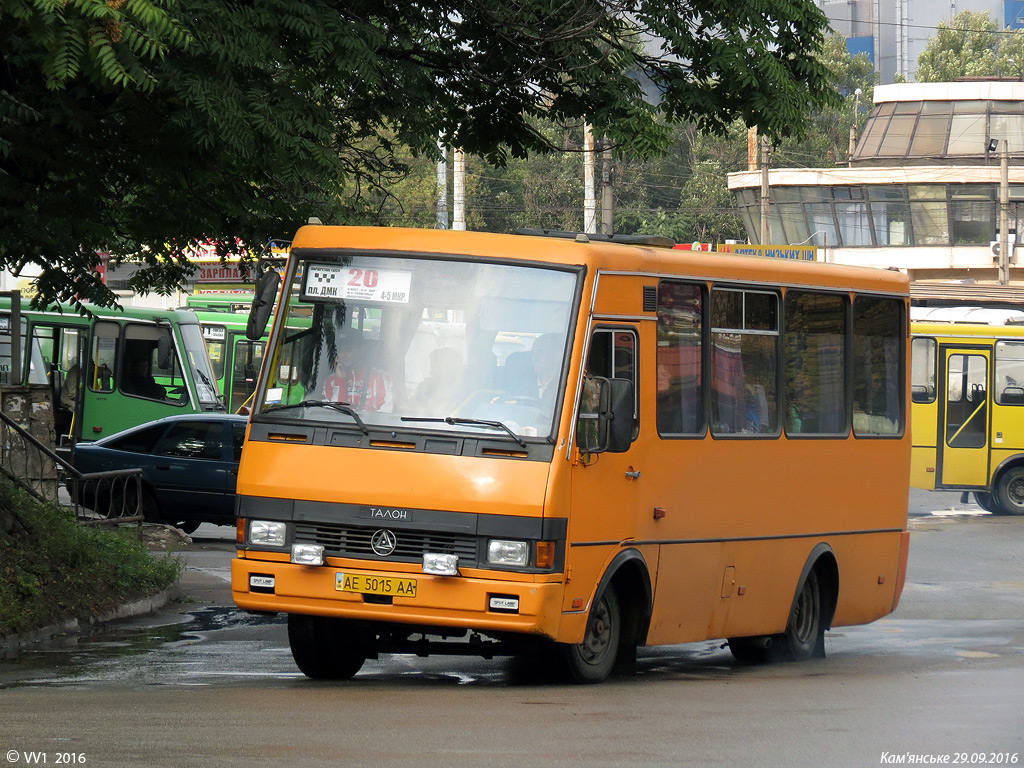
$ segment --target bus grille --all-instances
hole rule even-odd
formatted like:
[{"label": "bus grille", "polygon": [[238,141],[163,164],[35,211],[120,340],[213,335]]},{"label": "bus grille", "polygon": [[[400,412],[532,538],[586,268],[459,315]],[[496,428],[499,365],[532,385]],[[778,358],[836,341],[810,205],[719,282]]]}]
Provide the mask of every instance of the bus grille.
[{"label": "bus grille", "polygon": [[302,522],[295,525],[294,543],[323,544],[327,556],[420,562],[424,553],[457,554],[460,566],[472,567],[478,564],[478,549],[476,537],[400,529],[391,529],[397,537],[396,549],[390,556],[383,558],[373,552],[370,543],[373,533],[380,529],[339,524]]}]

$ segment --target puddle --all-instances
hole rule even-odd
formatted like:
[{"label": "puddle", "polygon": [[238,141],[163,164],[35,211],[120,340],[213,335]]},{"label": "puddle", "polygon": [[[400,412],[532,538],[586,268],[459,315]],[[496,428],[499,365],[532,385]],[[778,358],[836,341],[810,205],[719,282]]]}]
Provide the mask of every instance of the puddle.
[{"label": "puddle", "polygon": [[138,656],[182,644],[191,645],[216,632],[231,629],[287,623],[285,615],[260,615],[247,613],[228,606],[202,607],[185,614],[183,622],[157,625],[142,625],[149,617],[104,626],[93,632],[70,634],[39,643],[0,650],[0,689],[20,685],[44,683],[57,677],[66,682],[94,676],[98,668],[110,666],[127,657]]}]

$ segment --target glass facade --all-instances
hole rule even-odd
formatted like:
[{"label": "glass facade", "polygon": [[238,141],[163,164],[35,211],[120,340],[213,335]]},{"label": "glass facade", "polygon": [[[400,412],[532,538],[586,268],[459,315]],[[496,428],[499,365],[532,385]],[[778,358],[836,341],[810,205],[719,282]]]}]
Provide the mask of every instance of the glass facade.
[{"label": "glass facade", "polygon": [[[891,185],[773,187],[769,213],[771,242],[808,243],[824,247],[988,245],[997,238],[998,210],[998,186],[981,184],[931,184]],[[758,242],[759,224],[759,189],[733,190],[751,242]],[[1016,218],[1016,205],[1011,205],[1011,228]]]},{"label": "glass facade", "polygon": [[[1024,187],[1020,182],[1020,168],[1024,163],[1024,91],[1015,84],[981,82],[925,85],[889,86],[892,98],[875,104],[847,168],[817,171],[803,176],[772,171],[767,242],[816,245],[824,248],[988,246],[999,238],[999,170],[1004,140],[1010,166],[1009,232],[1024,232],[1020,203],[1024,201]],[[751,243],[760,243],[760,184],[733,188],[733,194]]]},{"label": "glass facade", "polygon": [[933,165],[951,161],[960,163],[968,159],[975,161],[996,158],[988,149],[989,139],[1006,140],[1009,154],[1024,157],[1024,106],[1018,101],[982,100],[885,102],[877,105],[870,115],[863,135],[851,159],[854,166],[890,165],[897,161],[899,165]]}]

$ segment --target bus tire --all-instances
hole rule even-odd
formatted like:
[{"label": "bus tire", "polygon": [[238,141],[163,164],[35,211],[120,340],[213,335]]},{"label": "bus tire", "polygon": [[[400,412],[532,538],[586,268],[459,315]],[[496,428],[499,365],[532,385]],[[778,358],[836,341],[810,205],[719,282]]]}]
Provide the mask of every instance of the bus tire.
[{"label": "bus tire", "polygon": [[289,644],[294,661],[302,673],[311,679],[340,680],[350,679],[362,668],[367,654],[356,638],[347,630],[343,620],[326,617],[297,614],[288,614],[288,630]]},{"label": "bus tire", "polygon": [[794,604],[785,630],[780,639],[783,658],[794,661],[803,661],[816,656],[824,656],[824,632],[823,609],[824,601],[816,569],[810,569]]},{"label": "bus tire", "polygon": [[1024,466],[1015,466],[1008,469],[1000,476],[993,495],[1001,514],[1018,515],[1024,515]]},{"label": "bus tire", "polygon": [[586,684],[602,682],[610,675],[615,666],[619,651],[622,629],[622,616],[617,595],[614,588],[609,586],[603,593],[592,609],[588,619],[583,643],[561,646],[564,667],[570,681]]},{"label": "bus tire", "polygon": [[976,503],[983,509],[993,514],[1004,514],[997,502],[993,494],[988,492],[974,492],[973,495]]}]

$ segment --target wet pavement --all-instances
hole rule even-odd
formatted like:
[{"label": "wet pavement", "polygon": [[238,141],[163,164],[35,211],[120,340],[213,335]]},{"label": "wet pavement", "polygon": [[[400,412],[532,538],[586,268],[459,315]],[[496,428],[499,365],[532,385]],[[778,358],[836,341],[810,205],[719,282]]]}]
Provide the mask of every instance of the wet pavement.
[{"label": "wet pavement", "polygon": [[[42,643],[0,650],[0,688],[47,686],[200,686],[221,683],[276,685],[305,681],[290,656],[285,617],[248,614],[234,608],[230,593],[230,561],[233,554],[233,528],[203,525],[183,551],[188,562],[175,596],[158,612]],[[867,626],[839,628],[827,634],[828,674],[853,673],[867,661],[878,671],[900,672],[916,667],[960,669],[966,663],[1019,667],[1024,641],[1024,571],[1019,564],[1017,537],[1024,533],[1024,520],[992,517],[975,505],[959,503],[959,494],[912,495],[910,526],[912,531],[911,566],[900,607],[892,616]],[[420,682],[437,681],[483,686],[530,680],[534,672],[520,662],[482,660],[472,657],[428,657],[384,656],[368,661],[356,679],[386,681],[419,676]],[[640,650],[638,677],[647,679],[710,678],[735,674],[735,664],[720,640]],[[976,551],[996,573],[964,567]],[[950,534],[957,536],[956,559],[949,557]]]}]

